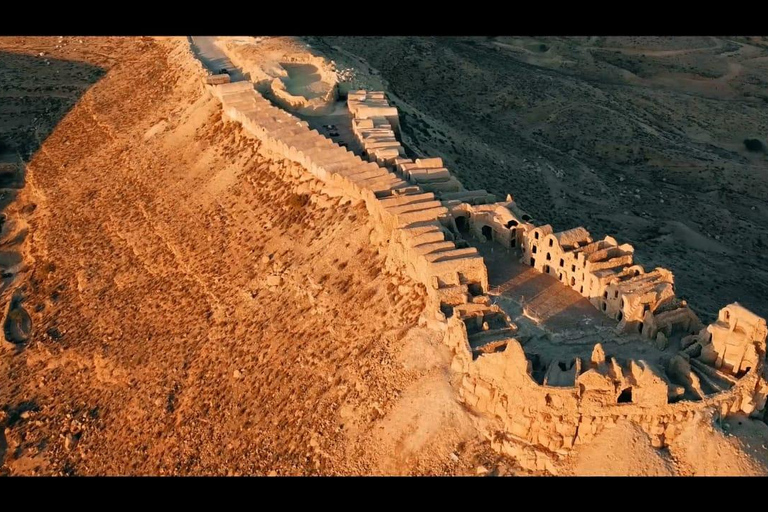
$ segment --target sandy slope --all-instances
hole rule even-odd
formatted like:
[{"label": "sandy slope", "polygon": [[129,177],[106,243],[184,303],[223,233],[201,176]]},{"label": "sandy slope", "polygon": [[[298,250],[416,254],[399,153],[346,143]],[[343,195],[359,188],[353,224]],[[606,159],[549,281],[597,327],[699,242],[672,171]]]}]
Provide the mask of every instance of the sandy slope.
[{"label": "sandy slope", "polygon": [[741,416],[728,418],[720,428],[706,421],[685,431],[669,448],[670,454],[678,461],[681,474],[699,476],[739,476],[743,475],[756,476],[768,476],[768,426],[760,421]]},{"label": "sandy slope", "polygon": [[651,446],[650,438],[636,425],[626,421],[620,422],[599,434],[591,443],[577,447],[573,454],[572,471],[574,475],[583,476],[671,476],[675,474],[674,464],[660,451],[655,449]]},{"label": "sandy slope", "polygon": [[638,426],[626,421],[604,431],[589,444],[578,446],[570,456],[567,473],[580,476],[768,476],[768,426],[761,421],[735,415],[725,422],[726,432],[709,418],[691,426],[666,449],[658,450],[652,447],[649,438]]},{"label": "sandy slope", "polygon": [[[371,227],[364,207],[328,197],[297,167],[269,159],[233,124],[223,124],[217,103],[203,94],[200,80],[166,42],[151,43],[134,53],[135,40],[125,39],[110,70],[64,117],[29,164],[29,180],[21,202],[37,206],[27,217],[33,236],[27,241],[28,261],[35,262],[27,281],[25,305],[35,324],[33,339],[21,349],[4,342],[0,358],[7,385],[0,389],[4,412],[4,470],[11,474],[262,474],[458,472],[474,469],[472,455],[455,462],[449,456],[463,436],[455,435],[444,451],[427,449],[452,422],[467,424],[448,389],[443,364],[409,367],[398,354],[423,305],[423,291],[399,275],[388,274],[368,237]],[[423,378],[443,394],[431,406],[450,413],[429,416],[412,442],[408,421],[423,414],[410,406]],[[387,439],[400,439],[403,445],[396,453],[376,445],[379,423],[386,416]],[[387,415],[400,406],[409,412]]]}]

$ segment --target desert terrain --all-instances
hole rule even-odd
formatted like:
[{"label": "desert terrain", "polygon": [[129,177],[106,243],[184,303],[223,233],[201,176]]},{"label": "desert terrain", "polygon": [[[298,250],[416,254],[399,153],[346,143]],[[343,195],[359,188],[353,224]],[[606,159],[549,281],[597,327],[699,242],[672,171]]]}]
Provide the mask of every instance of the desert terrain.
[{"label": "desert terrain", "polygon": [[[24,162],[17,174],[3,174],[3,303],[5,338],[0,349],[0,470],[3,475],[524,475],[549,473],[525,469],[491,449],[491,441],[478,434],[485,421],[455,399],[456,378],[441,333],[418,323],[426,298],[424,287],[388,267],[372,240],[373,222],[362,202],[347,199],[296,165],[267,150],[236,123],[226,121],[189,60],[188,38],[78,37],[0,37],[0,135],[4,162]],[[531,214],[562,229],[582,224],[598,235],[611,234],[638,247],[637,259],[647,267],[666,266],[675,272],[679,292],[703,319],[711,319],[723,304],[737,300],[763,316],[768,315],[768,272],[763,248],[768,242],[768,162],[765,154],[746,151],[742,139],[767,134],[768,44],[762,40],[693,38],[677,40],[462,38],[305,38],[341,68],[355,70],[359,84],[389,91],[399,109],[408,151],[441,156],[462,182],[500,194],[512,193]],[[752,418],[733,417],[725,424],[702,423],[660,451],[634,425],[621,423],[573,451],[557,474],[699,475],[768,473],[768,426]],[[319,95],[302,72],[285,79],[293,94]]]},{"label": "desert terrain", "polygon": [[[42,114],[42,146],[31,139],[26,186],[7,214],[30,225],[23,252],[30,279],[23,286],[23,307],[32,318],[32,336],[23,344],[2,343],[2,459],[5,474],[367,474],[381,472],[473,472],[483,461],[484,447],[462,436],[467,414],[447,398],[447,385],[440,370],[440,344],[414,329],[421,292],[404,278],[387,274],[369,244],[366,211],[332,197],[310,198],[307,179],[290,178],[300,170],[258,155],[258,145],[231,124],[224,126],[218,105],[204,93],[199,78],[174,62],[173,44],[130,38],[86,38],[81,46],[76,39],[23,38],[3,39],[2,70],[16,75],[4,83],[21,106],[3,102],[4,119],[21,110],[25,121]],[[436,462],[409,454],[427,442],[450,443]],[[16,145],[30,140],[6,120]],[[448,455],[462,441],[468,455],[452,460]],[[436,428],[443,423],[459,425],[451,436]]]}]

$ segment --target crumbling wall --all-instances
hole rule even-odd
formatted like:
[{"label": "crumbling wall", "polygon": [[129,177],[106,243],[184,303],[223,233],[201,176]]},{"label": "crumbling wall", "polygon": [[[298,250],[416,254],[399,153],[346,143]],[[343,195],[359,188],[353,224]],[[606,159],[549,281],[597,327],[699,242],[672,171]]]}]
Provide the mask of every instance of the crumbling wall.
[{"label": "crumbling wall", "polygon": [[309,100],[302,96],[295,96],[288,92],[284,83],[281,78],[274,78],[269,86],[273,96],[278,101],[276,102],[293,111],[298,111],[301,109],[306,108],[309,104]]},{"label": "crumbling wall", "polygon": [[269,90],[277,103],[293,111],[308,114],[322,113],[330,108],[338,98],[338,79],[332,66],[321,57],[307,54],[289,54],[282,59],[284,63],[306,64],[314,66],[318,71],[321,81],[329,85],[329,90],[322,96],[311,98],[292,94],[288,91],[282,78],[276,78],[271,81]]},{"label": "crumbling wall", "polygon": [[[463,374],[459,390],[460,399],[472,409],[496,419],[502,436],[494,441],[497,448],[532,468],[549,468],[554,461],[577,444],[588,442],[604,428],[623,419],[635,422],[647,433],[656,447],[665,446],[684,430],[687,424],[698,422],[702,415],[711,410],[722,417],[739,412],[749,414],[765,405],[768,386],[756,372],[751,372],[736,383],[730,390],[710,396],[699,402],[689,401],[667,403],[667,384],[644,364],[632,362],[629,374],[616,386],[609,377],[612,361],[606,361],[604,355],[593,355],[593,360],[586,363],[591,369],[581,375],[573,386],[547,386],[538,384],[531,376],[531,366],[518,340],[509,339],[503,352],[482,354],[473,362],[465,324],[456,316],[448,318],[445,340],[454,353],[453,368]],[[621,388],[632,385],[632,402],[622,403],[617,399]],[[756,327],[764,329],[764,322]],[[762,343],[764,357],[765,337]]]},{"label": "crumbling wall", "polygon": [[397,139],[399,132],[399,118],[397,109],[389,105],[383,92],[365,91],[356,90],[348,92],[347,105],[352,118],[353,133],[357,142],[369,159],[390,170],[394,168],[396,161],[402,160],[405,155],[404,149]]}]

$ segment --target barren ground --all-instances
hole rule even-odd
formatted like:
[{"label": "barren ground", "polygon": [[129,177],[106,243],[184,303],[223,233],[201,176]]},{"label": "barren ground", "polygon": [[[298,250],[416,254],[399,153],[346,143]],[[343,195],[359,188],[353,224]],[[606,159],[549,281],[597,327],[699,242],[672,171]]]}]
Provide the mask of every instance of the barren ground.
[{"label": "barren ground", "polygon": [[[499,457],[477,433],[476,419],[456,402],[446,350],[438,333],[415,326],[424,299],[423,290],[401,275],[389,273],[369,238],[371,223],[363,206],[342,201],[296,166],[267,154],[235,124],[222,122],[219,104],[204,93],[200,80],[179,51],[179,41],[132,38],[0,38],[0,101],[0,137],[28,163],[24,189],[2,189],[6,220],[0,243],[22,261],[3,282],[3,313],[16,286],[32,321],[31,338],[23,345],[0,341],[0,472],[11,475],[176,474],[523,474],[512,460]],[[632,427],[606,435],[622,462],[610,471],[684,474],[765,472],[765,424],[746,419],[729,427],[732,436],[706,424],[704,444],[695,430],[682,445],[649,456],[643,465],[629,467],[625,461],[648,450]],[[572,473],[608,473],[599,447],[574,454]],[[522,176],[490,174],[490,165],[476,177],[486,187],[528,183]],[[533,213],[536,197],[549,197],[550,188],[535,181],[527,189],[511,188]],[[465,43],[447,41],[444,50],[460,54]],[[412,137],[419,138],[416,118],[405,118]],[[452,165],[466,181],[472,168]],[[466,130],[459,110],[452,129]],[[437,142],[426,150],[445,156]],[[581,215],[575,206],[561,215]],[[718,307],[730,299],[719,296]]]},{"label": "barren ground", "polygon": [[[21,88],[94,64],[107,74],[86,92],[81,82],[64,98],[71,111],[61,108],[51,119],[51,132],[29,161],[27,186],[9,211],[31,225],[24,252],[28,267],[24,306],[33,318],[33,336],[24,346],[4,342],[0,351],[3,471],[9,474],[333,474],[474,472],[475,465],[499,458],[468,432],[469,419],[450,394],[440,341],[414,327],[424,292],[408,280],[384,272],[382,259],[368,241],[370,227],[365,209],[316,193],[319,203],[309,199],[311,182],[297,179],[301,170],[258,153],[258,142],[246,138],[236,124],[223,124],[217,102],[203,93],[199,77],[177,65],[169,43],[126,38],[88,38],[82,47],[72,43],[58,49],[46,38],[0,39],[2,69],[12,68],[44,49],[54,59],[74,63],[55,69],[37,62],[29,80],[20,75]],[[32,108],[41,109],[60,93],[42,89]]]}]

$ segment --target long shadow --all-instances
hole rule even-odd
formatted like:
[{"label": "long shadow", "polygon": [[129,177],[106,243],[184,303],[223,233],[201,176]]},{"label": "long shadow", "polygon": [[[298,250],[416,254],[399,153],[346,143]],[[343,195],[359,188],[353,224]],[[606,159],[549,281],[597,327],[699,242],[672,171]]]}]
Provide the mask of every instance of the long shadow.
[{"label": "long shadow", "polygon": [[[11,288],[16,276],[22,265],[19,246],[23,243],[26,233],[15,219],[4,212],[18,196],[26,181],[26,165],[59,123],[89,88],[105,75],[105,69],[87,63],[5,51],[0,50],[0,298],[7,299],[7,290]],[[10,303],[3,328],[6,339],[20,345],[28,339],[31,331],[31,321],[22,304],[23,295],[16,292]],[[34,211],[34,205],[26,205],[25,212]],[[0,307],[5,310],[7,304],[3,303]]]},{"label": "long shadow", "polygon": [[64,60],[9,52],[0,50],[0,141],[5,147],[4,151],[0,147],[0,153],[18,152],[24,160],[28,161],[59,122],[86,91],[107,73],[105,69],[84,62]]}]

